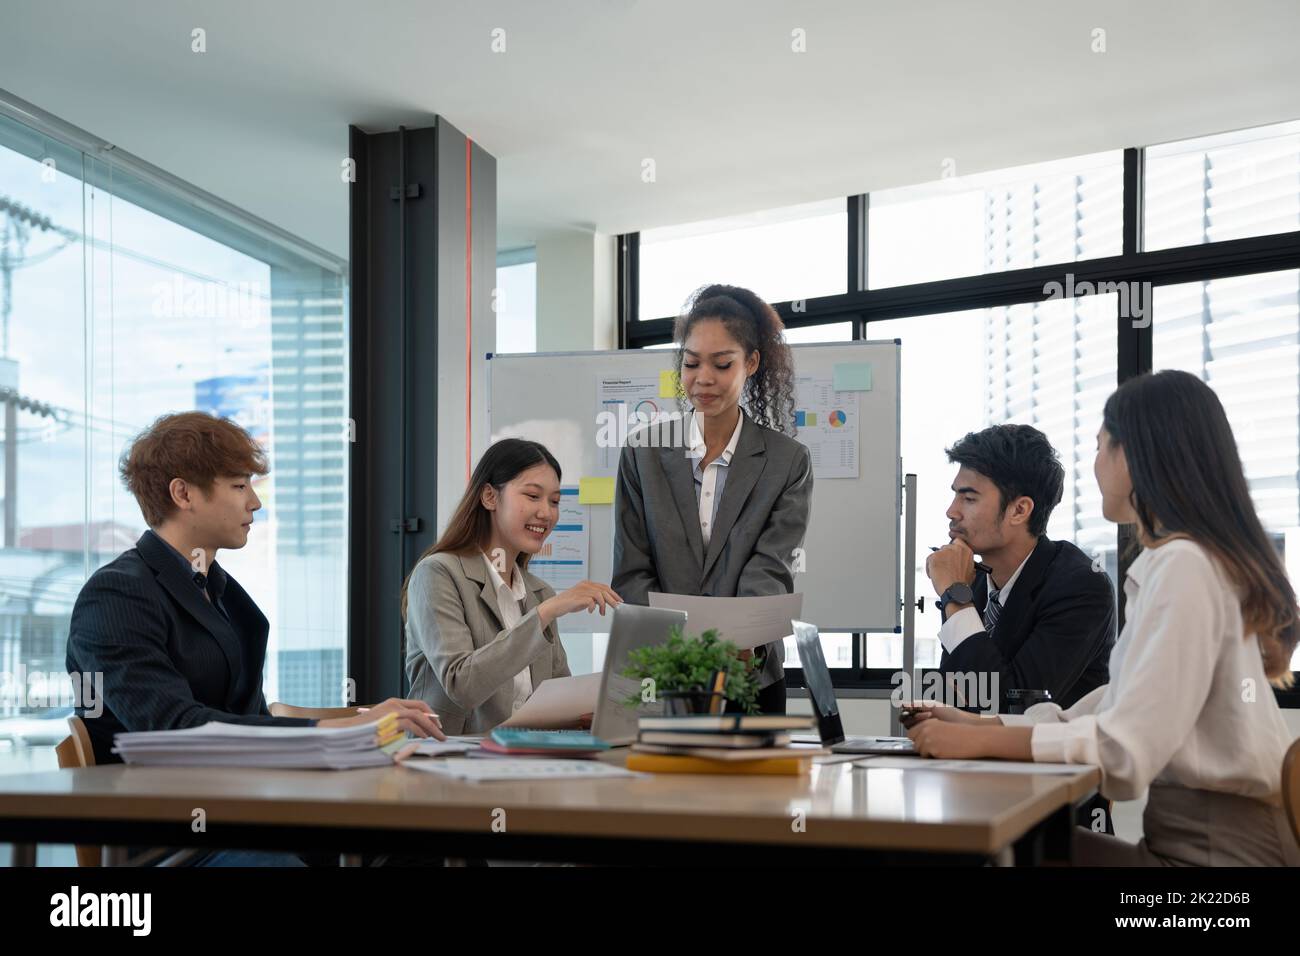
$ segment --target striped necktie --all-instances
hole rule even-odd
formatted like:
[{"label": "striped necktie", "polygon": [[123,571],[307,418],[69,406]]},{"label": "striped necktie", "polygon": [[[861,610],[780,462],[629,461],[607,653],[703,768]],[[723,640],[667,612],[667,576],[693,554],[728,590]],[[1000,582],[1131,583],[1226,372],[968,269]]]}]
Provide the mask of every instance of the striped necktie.
[{"label": "striped necktie", "polygon": [[985,630],[988,636],[992,636],[1002,612],[1003,608],[999,601],[999,590],[990,591],[986,605],[984,617]]}]

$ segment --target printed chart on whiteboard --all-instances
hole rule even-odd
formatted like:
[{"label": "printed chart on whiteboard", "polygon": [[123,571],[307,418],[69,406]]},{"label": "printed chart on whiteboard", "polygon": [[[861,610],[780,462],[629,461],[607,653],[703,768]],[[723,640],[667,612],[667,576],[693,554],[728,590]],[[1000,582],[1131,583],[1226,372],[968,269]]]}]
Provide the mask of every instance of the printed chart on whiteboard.
[{"label": "printed chart on whiteboard", "polygon": [[597,452],[596,466],[593,475],[608,477],[617,475],[620,452],[628,433],[674,410],[676,403],[662,394],[665,390],[659,375],[626,377],[602,376],[597,380],[595,400],[598,430]]},{"label": "printed chart on whiteboard", "polygon": [[814,479],[859,478],[859,391],[835,391],[832,377],[798,376],[796,380],[796,438],[810,449]]}]

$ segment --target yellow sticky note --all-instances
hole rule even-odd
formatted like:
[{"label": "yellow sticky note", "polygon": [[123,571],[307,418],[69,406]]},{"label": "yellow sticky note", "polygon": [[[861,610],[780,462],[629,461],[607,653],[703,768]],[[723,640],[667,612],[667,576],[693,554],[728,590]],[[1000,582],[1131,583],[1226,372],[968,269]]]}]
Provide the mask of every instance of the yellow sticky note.
[{"label": "yellow sticky note", "polygon": [[613,477],[582,477],[579,481],[579,504],[613,504],[615,490]]},{"label": "yellow sticky note", "polygon": [[670,370],[661,370],[659,376],[659,398],[674,398],[678,395],[679,379],[676,370],[668,369]]}]

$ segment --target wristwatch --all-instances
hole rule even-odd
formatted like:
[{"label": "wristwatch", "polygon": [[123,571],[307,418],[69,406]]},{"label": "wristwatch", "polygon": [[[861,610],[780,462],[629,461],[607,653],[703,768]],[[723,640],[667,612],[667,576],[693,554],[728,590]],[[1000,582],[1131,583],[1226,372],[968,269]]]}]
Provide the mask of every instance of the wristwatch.
[{"label": "wristwatch", "polygon": [[956,582],[948,587],[935,603],[945,621],[946,617],[946,606],[951,603],[962,604],[973,604],[973,591],[969,584],[962,582]]}]

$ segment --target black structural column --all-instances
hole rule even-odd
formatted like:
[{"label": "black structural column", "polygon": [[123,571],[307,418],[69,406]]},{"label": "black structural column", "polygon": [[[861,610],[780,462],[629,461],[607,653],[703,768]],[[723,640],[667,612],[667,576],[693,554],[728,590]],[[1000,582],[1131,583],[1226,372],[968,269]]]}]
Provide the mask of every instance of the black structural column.
[{"label": "black structural column", "polygon": [[[489,295],[495,281],[484,276],[488,258],[495,276],[495,162],[447,121],[437,117],[431,127],[371,133],[350,126],[350,154],[356,178],[350,185],[350,396],[352,440],[349,468],[349,601],[348,674],[355,682],[358,704],[405,695],[401,590],[405,577],[439,530],[439,454],[455,457],[456,472],[463,478],[467,425],[448,437],[443,421],[469,422],[466,381],[472,370],[466,339],[471,296],[474,310],[491,307],[482,294],[484,281]],[[488,173],[470,187],[466,157],[475,171],[487,163]],[[448,382],[439,372],[449,367],[459,370],[459,379]]]},{"label": "black structural column", "polygon": [[[1117,386],[1152,369],[1154,308],[1152,286],[1137,276],[1129,280],[1129,296],[1117,296]],[[1123,211],[1122,254],[1126,257],[1135,257],[1143,251],[1144,217],[1144,152],[1137,148],[1127,148],[1123,155]],[[1118,625],[1122,629],[1125,618],[1125,597],[1123,585],[1134,556],[1136,532],[1133,525],[1119,525],[1117,531],[1118,595]]]}]

